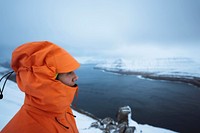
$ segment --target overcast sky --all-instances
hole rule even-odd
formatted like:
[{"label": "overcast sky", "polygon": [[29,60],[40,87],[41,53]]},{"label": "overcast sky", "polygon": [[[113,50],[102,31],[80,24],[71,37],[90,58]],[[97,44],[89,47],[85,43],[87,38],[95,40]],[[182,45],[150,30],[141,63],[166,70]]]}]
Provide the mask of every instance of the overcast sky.
[{"label": "overcast sky", "polygon": [[78,57],[82,56],[101,57],[129,57],[133,58],[138,57],[176,57],[174,56],[192,57],[199,56],[200,42],[200,0],[81,0],[77,1],[67,0],[0,0],[0,41],[1,49],[0,56],[7,54],[7,58],[11,55],[11,51],[16,47],[26,42],[45,40],[51,41],[63,47],[74,56]]}]

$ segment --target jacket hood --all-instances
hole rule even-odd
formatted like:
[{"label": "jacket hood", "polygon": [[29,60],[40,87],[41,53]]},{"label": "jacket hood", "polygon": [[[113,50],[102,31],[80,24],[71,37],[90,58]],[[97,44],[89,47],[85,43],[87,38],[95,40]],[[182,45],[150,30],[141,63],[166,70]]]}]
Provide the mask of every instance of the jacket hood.
[{"label": "jacket hood", "polygon": [[63,113],[64,110],[69,107],[73,99],[78,87],[70,87],[65,85],[61,82],[55,79],[55,75],[58,73],[64,73],[76,70],[80,65],[69,53],[57,45],[47,41],[42,41],[40,42],[32,42],[24,44],[20,46],[13,51],[11,65],[16,74],[17,83],[19,87],[25,94],[25,104],[32,106],[45,111],[56,113]]}]

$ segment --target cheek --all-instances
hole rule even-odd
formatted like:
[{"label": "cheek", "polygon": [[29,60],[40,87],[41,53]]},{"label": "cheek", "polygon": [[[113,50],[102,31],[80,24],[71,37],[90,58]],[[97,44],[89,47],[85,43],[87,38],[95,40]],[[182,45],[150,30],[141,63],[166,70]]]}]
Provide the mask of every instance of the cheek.
[{"label": "cheek", "polygon": [[66,85],[68,83],[71,82],[71,79],[66,77],[63,81]]},{"label": "cheek", "polygon": [[67,84],[71,81],[70,80],[67,76],[61,76],[57,79],[60,80],[62,83]]}]

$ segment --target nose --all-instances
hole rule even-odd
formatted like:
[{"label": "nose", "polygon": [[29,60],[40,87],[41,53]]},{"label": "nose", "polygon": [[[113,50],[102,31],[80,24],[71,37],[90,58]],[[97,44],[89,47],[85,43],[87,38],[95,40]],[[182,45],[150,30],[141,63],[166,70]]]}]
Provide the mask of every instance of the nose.
[{"label": "nose", "polygon": [[73,81],[77,81],[79,77],[74,73],[74,76]]}]

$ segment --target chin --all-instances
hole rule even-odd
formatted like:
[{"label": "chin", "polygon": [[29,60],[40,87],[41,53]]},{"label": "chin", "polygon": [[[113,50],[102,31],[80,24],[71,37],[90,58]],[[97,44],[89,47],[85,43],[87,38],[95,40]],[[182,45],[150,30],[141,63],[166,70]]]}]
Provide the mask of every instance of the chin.
[{"label": "chin", "polygon": [[78,85],[76,84],[73,85],[73,86],[70,87],[76,87]]}]

